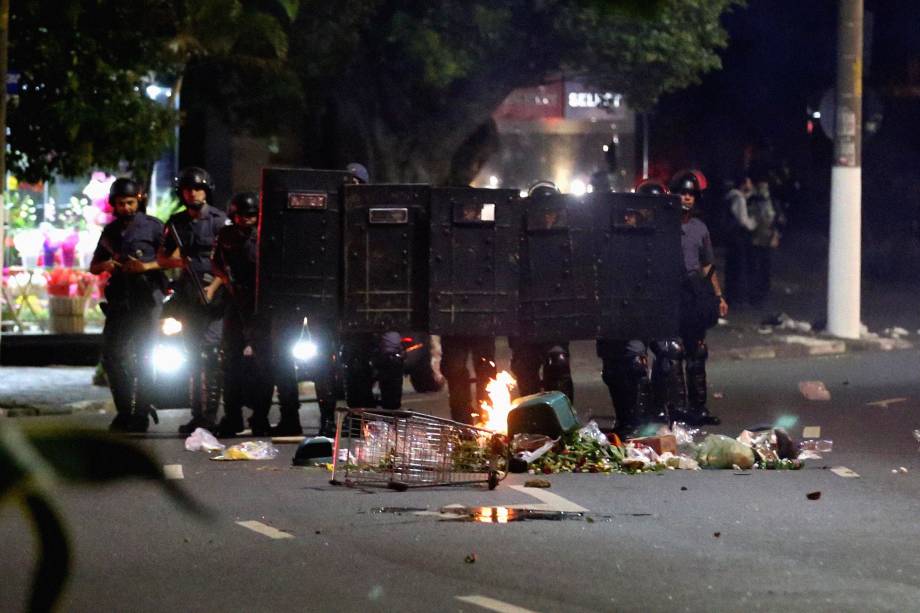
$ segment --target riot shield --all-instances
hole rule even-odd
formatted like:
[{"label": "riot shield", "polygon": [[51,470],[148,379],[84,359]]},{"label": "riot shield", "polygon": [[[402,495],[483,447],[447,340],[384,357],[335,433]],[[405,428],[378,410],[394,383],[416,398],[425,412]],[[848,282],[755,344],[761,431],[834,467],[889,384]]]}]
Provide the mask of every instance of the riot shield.
[{"label": "riot shield", "polygon": [[258,245],[257,305],[259,309],[295,320],[307,316],[327,322],[336,322],[340,311],[340,244],[341,186],[354,180],[352,175],[344,171],[283,168],[265,168],[262,174],[261,205]]},{"label": "riot shield", "polygon": [[428,323],[428,303],[429,187],[425,185],[383,185],[347,185],[344,191],[345,222],[343,235],[344,247],[344,289],[343,330],[355,332],[390,330],[426,330]]},{"label": "riot shield", "polygon": [[524,227],[521,251],[521,278],[519,292],[519,331],[521,338],[536,341],[595,339],[597,331],[599,314],[597,301],[594,226],[596,221],[589,202],[571,195],[552,195],[523,199]]},{"label": "riot shield", "polygon": [[679,198],[675,196],[645,196],[627,193],[598,193],[589,197],[598,216],[597,226],[601,236],[598,255],[600,318],[600,337],[612,339],[658,339],[678,335],[680,288],[683,272],[681,249],[681,210]]},{"label": "riot shield", "polygon": [[429,330],[432,334],[485,336],[516,334],[519,244],[521,219],[519,211],[520,196],[517,190],[458,187],[454,188],[435,188],[431,190]]}]

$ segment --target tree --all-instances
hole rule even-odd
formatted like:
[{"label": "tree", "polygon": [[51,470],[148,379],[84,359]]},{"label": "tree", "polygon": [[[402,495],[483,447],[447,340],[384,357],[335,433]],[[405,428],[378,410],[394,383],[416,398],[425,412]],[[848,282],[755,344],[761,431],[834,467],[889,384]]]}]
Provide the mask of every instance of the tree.
[{"label": "tree", "polygon": [[416,180],[462,184],[470,182],[484,151],[494,147],[494,126],[489,125],[491,113],[514,88],[536,84],[559,72],[591,77],[595,85],[623,92],[634,106],[647,109],[661,94],[697,82],[701,73],[721,66],[716,51],[728,42],[718,17],[737,0],[659,0],[655,3],[548,0],[510,0],[500,3],[447,0],[435,4],[400,0],[350,0],[330,5],[319,0],[307,0],[293,29],[290,60],[304,82],[307,103],[317,120],[306,129],[308,142],[321,144],[307,161],[315,165],[340,167],[350,159],[368,162],[377,180]]},{"label": "tree", "polygon": [[[287,37],[285,28],[297,14],[298,0],[245,3],[235,0],[138,0],[130,3],[111,0],[37,0],[13,3],[10,32],[10,67],[21,72],[20,95],[9,104],[9,170],[29,182],[47,179],[54,175],[75,176],[96,167],[115,168],[124,160],[141,179],[172,140],[179,117],[172,104],[164,106],[147,97],[145,87],[156,82],[172,84],[172,96],[178,96],[190,72],[201,82],[202,101],[215,104],[218,96],[236,103],[220,105],[229,121],[244,117],[254,122],[274,115],[272,107],[279,97],[296,101],[289,79],[283,79]],[[257,74],[264,81],[256,96],[241,92],[239,73]]]}]

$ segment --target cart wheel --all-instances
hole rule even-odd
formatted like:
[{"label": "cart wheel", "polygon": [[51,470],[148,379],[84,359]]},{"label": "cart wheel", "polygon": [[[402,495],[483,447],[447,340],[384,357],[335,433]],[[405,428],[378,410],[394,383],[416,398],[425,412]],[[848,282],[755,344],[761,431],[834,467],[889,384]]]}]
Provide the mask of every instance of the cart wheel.
[{"label": "cart wheel", "polygon": [[499,482],[499,474],[495,471],[490,471],[488,478],[488,490],[494,490],[497,486]]},{"label": "cart wheel", "polygon": [[408,485],[392,481],[388,483],[387,487],[396,491],[403,492],[408,489]]}]

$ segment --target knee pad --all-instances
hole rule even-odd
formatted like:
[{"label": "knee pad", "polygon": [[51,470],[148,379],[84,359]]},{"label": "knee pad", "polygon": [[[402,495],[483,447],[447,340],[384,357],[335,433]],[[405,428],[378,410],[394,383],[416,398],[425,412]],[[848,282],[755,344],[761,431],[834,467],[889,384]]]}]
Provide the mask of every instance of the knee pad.
[{"label": "knee pad", "polygon": [[548,368],[560,369],[569,368],[569,354],[563,347],[556,345],[549,349],[546,356],[545,363]]},{"label": "knee pad", "polygon": [[660,359],[665,359],[678,360],[683,358],[685,352],[683,344],[678,338],[673,338],[657,341],[653,341],[651,345],[653,353]]}]

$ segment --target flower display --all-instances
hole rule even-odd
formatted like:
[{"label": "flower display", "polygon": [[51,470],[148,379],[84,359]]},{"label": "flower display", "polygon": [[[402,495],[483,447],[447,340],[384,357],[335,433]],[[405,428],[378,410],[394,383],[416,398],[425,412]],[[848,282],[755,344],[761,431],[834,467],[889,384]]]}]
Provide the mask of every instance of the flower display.
[{"label": "flower display", "polygon": [[45,272],[47,294],[51,296],[70,297],[89,297],[97,290],[97,279],[92,273],[71,268],[54,268]]}]

